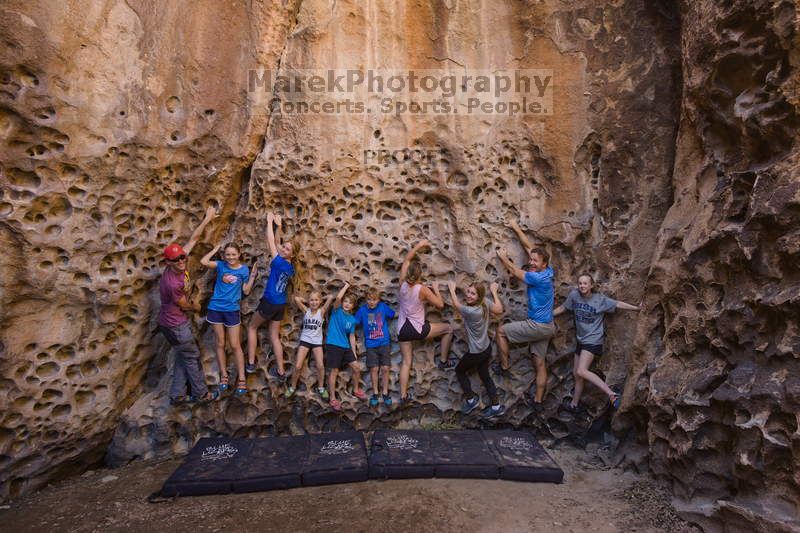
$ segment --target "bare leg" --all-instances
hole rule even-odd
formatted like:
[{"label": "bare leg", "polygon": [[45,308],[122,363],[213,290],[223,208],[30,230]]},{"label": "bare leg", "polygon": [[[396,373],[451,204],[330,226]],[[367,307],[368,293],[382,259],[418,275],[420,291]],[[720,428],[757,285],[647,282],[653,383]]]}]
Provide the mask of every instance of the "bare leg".
[{"label": "bare leg", "polygon": [[258,328],[266,321],[257,310],[253,315],[247,327],[248,349],[248,364],[255,364],[258,339],[258,334],[257,336]]},{"label": "bare leg", "polygon": [[375,395],[379,395],[379,385],[378,381],[379,377],[379,368],[380,367],[376,366],[370,369],[370,374],[373,386],[373,390]]},{"label": "bare leg", "polygon": [[382,390],[384,395],[388,395],[389,380],[390,366],[381,366],[382,374]]},{"label": "bare leg", "polygon": [[546,391],[547,379],[548,376],[545,358],[535,355],[534,360],[536,368],[536,386],[535,401],[538,403],[542,402]]},{"label": "bare leg", "polygon": [[270,321],[269,326],[269,330],[270,340],[277,364],[278,368],[278,372],[282,377],[285,373],[283,353],[283,349],[280,340],[280,321]]},{"label": "bare leg", "polygon": [[505,333],[504,326],[500,325],[498,328],[496,338],[498,349],[498,354],[501,368],[506,370],[510,367],[509,360],[509,343]]},{"label": "bare leg", "polygon": [[351,369],[353,382],[353,387],[354,393],[360,391],[360,385],[361,367],[358,361],[354,361],[349,365]]},{"label": "bare leg", "polygon": [[579,376],[584,379],[587,380],[599,388],[612,399],[616,395],[603,380],[589,369],[594,357],[592,353],[586,350],[581,350],[578,372]]},{"label": "bare leg", "polygon": [[237,371],[238,380],[245,380],[245,367],[243,350],[242,350],[240,337],[241,331],[241,324],[227,329],[229,343],[234,353]]},{"label": "bare leg", "polygon": [[583,390],[584,384],[584,378],[580,376],[579,371],[579,366],[580,358],[578,354],[575,354],[574,359],[573,373],[574,381],[574,390],[573,397],[571,403],[571,407],[577,407]]},{"label": "bare leg", "polygon": [[328,386],[330,398],[330,402],[336,400],[336,381],[339,373],[339,369],[334,368],[330,370],[328,378]]},{"label": "bare leg", "polygon": [[441,345],[440,360],[443,362],[447,362],[449,354],[453,333],[453,327],[448,323],[430,323],[430,331],[426,337],[426,340],[442,336]]},{"label": "bare leg", "polygon": [[216,337],[215,346],[216,356],[218,361],[220,382],[227,382],[228,377],[227,364],[225,350],[225,328],[223,324],[211,324]]},{"label": "bare leg", "polygon": [[317,374],[317,388],[325,388],[325,379],[324,356],[323,347],[315,347],[312,352],[315,359],[316,368]]},{"label": "bare leg", "polygon": [[295,368],[291,380],[291,388],[296,389],[302,370],[307,354],[309,350],[307,346],[299,346],[297,350]]},{"label": "bare leg", "polygon": [[412,342],[400,342],[399,344],[402,356],[402,361],[400,371],[400,390],[401,398],[405,398],[407,395],[408,384],[410,376],[410,372],[413,360],[413,347]]}]

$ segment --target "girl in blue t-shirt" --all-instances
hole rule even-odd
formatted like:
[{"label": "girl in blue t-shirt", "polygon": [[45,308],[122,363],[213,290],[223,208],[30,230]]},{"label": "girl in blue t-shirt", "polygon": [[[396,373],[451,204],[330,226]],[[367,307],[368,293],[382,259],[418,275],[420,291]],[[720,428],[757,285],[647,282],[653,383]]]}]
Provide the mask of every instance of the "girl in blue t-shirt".
[{"label": "girl in blue t-shirt", "polygon": [[219,244],[201,259],[201,264],[208,268],[216,269],[216,277],[213,295],[208,306],[207,321],[212,324],[216,337],[216,353],[219,366],[219,391],[223,392],[228,389],[229,381],[225,350],[225,332],[228,331],[228,341],[234,352],[238,378],[235,394],[240,395],[247,393],[245,377],[244,358],[240,340],[240,302],[243,292],[246,296],[251,290],[256,277],[255,269],[251,277],[249,268],[240,262],[240,249],[236,244],[230,243],[223,247],[223,262],[210,259],[221,249]]},{"label": "girl in blue t-shirt", "polygon": [[296,246],[290,241],[285,241],[278,245],[280,241],[273,228],[274,222],[279,232],[282,222],[281,216],[268,212],[267,217],[267,238],[272,258],[270,265],[270,271],[262,298],[248,325],[247,331],[248,337],[248,360],[245,369],[248,373],[255,372],[255,366],[258,336],[258,329],[264,322],[268,324],[270,341],[277,365],[270,369],[270,374],[283,382],[286,377],[284,364],[283,349],[280,338],[280,323],[284,316],[287,300],[288,286],[295,273],[292,261],[296,253]]}]

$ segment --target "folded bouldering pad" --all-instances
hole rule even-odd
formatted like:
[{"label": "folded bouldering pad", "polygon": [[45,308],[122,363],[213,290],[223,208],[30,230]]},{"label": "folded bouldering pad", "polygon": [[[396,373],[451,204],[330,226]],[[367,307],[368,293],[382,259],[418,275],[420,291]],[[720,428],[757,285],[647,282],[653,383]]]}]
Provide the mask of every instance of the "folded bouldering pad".
[{"label": "folded bouldering pad", "polygon": [[364,481],[368,479],[368,465],[365,441],[362,433],[358,431],[327,433],[308,436],[308,454],[302,474],[302,481],[305,486]]},{"label": "folded bouldering pad", "polygon": [[430,446],[435,467],[435,477],[497,479],[499,475],[499,469],[496,458],[485,441],[480,431],[462,430],[464,431],[430,431]]},{"label": "folded bouldering pad", "polygon": [[429,478],[434,477],[435,465],[430,447],[430,431],[418,430],[376,430],[372,436],[369,459],[369,474],[371,478],[407,479],[412,478]]},{"label": "folded bouldering pad", "polygon": [[521,481],[562,483],[564,474],[561,469],[532,435],[523,431],[499,430],[482,430],[482,435],[488,446],[496,456],[501,479]]}]

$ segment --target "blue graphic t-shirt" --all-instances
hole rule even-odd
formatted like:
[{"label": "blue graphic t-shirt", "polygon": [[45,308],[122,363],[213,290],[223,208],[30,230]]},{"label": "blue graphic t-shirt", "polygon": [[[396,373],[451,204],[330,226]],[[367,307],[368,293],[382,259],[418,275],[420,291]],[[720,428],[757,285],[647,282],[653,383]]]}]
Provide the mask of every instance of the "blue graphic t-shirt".
[{"label": "blue graphic t-shirt", "polygon": [[235,269],[231,268],[225,261],[217,261],[216,274],[216,279],[213,294],[207,309],[218,311],[229,312],[240,310],[240,302],[242,295],[242,289],[249,277],[249,267],[242,265]]},{"label": "blue graphic t-shirt", "polygon": [[327,339],[326,343],[343,348],[350,348],[350,344],[349,335],[354,332],[357,321],[354,315],[345,312],[342,307],[337,307],[331,315],[327,332]]},{"label": "blue graphic t-shirt", "polygon": [[364,304],[359,308],[355,316],[358,322],[364,330],[365,348],[373,348],[390,344],[390,336],[388,324],[388,320],[395,317],[395,312],[388,305],[381,301],[377,305],[374,309],[370,309],[368,305]]},{"label": "blue graphic t-shirt", "polygon": [[553,319],[554,285],[553,284],[554,273],[550,265],[547,268],[539,272],[525,272],[525,283],[529,286],[527,287],[528,309],[528,318],[534,322],[545,323],[551,323]]},{"label": "blue graphic t-shirt", "polygon": [[287,299],[287,289],[290,281],[295,272],[294,268],[291,263],[279,255],[276,255],[270,263],[270,272],[264,292],[263,297],[268,303],[277,305],[286,303]]}]

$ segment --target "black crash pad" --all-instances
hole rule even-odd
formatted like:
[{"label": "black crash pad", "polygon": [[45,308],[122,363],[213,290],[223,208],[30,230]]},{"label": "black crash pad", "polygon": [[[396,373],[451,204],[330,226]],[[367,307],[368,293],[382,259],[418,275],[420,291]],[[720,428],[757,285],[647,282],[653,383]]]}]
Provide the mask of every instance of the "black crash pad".
[{"label": "black crash pad", "polygon": [[487,444],[497,458],[501,479],[521,481],[562,483],[564,473],[534,437],[526,432],[506,430],[483,430],[482,434]]},{"label": "black crash pad", "polygon": [[434,477],[435,465],[431,454],[429,432],[422,430],[376,430],[372,436],[369,460],[369,474],[371,478],[407,479],[412,478],[429,478]]},{"label": "black crash pad", "polygon": [[305,486],[364,481],[368,479],[368,466],[365,441],[362,433],[357,431],[347,431],[349,432],[327,433],[308,436],[308,450],[307,459],[302,474],[302,481]]},{"label": "black crash pad", "polygon": [[308,436],[293,436],[291,437],[276,437],[252,439],[253,445],[247,455],[243,456],[238,468],[241,473],[241,478],[233,482],[233,491],[237,493],[291,488],[301,486],[301,477],[308,451]]},{"label": "black crash pad", "polygon": [[495,479],[499,477],[499,469],[496,458],[484,439],[480,431],[462,430],[464,431],[430,431],[430,447],[435,465],[435,477]]},{"label": "black crash pad", "polygon": [[164,496],[218,494],[229,493],[233,491],[233,483],[240,477],[241,473],[239,466],[243,458],[249,454],[253,441],[248,439],[216,438],[201,438],[192,449],[184,461],[165,483],[160,494]]}]

